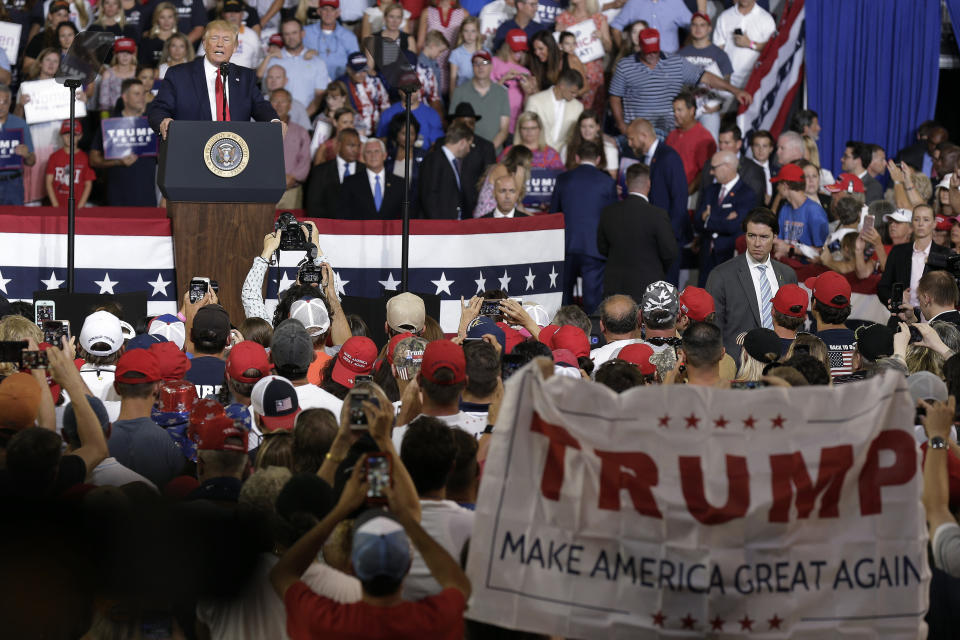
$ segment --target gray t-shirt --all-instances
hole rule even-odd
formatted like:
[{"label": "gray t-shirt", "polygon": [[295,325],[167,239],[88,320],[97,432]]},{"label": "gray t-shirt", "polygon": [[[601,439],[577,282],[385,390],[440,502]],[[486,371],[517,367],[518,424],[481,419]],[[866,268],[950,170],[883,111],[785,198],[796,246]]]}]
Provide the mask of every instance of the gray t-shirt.
[{"label": "gray t-shirt", "polygon": [[110,455],[122,465],[150,480],[155,486],[162,489],[169,481],[181,472],[186,460],[166,430],[156,424],[148,417],[129,420],[120,420],[113,423],[108,444]]}]

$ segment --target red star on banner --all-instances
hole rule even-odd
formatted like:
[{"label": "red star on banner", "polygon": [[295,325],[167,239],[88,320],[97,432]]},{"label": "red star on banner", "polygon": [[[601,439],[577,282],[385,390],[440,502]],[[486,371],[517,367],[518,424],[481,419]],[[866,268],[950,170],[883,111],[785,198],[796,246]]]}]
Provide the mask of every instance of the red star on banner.
[{"label": "red star on banner", "polygon": [[752,631],[752,625],[754,620],[750,619],[746,613],[743,619],[738,621],[741,626],[741,630]]},{"label": "red star on banner", "polygon": [[776,613],[772,618],[767,620],[770,630],[777,629],[781,629],[781,623],[784,621],[778,617]]},{"label": "red star on banner", "polygon": [[714,420],[715,426],[717,428],[725,428],[729,421],[727,420],[721,415],[718,419]]},{"label": "red star on banner", "polygon": [[691,428],[696,429],[698,424],[700,420],[695,414],[691,413],[691,415],[686,418],[686,428]]},{"label": "red star on banner", "polygon": [[653,624],[662,628],[664,627],[664,622],[667,617],[663,614],[662,610],[650,615],[653,620]]},{"label": "red star on banner", "polygon": [[697,619],[694,618],[688,613],[685,617],[681,619],[682,624],[684,629],[693,629]]},{"label": "red star on banner", "polygon": [[756,420],[751,415],[747,419],[743,420],[744,427],[748,429],[754,429]]},{"label": "red star on banner", "polygon": [[710,622],[711,626],[711,630],[715,631],[722,630],[725,623],[725,621],[717,616],[712,620]]},{"label": "red star on banner", "polygon": [[776,418],[771,419],[773,429],[779,428],[782,429],[784,424],[785,420],[779,413]]},{"label": "red star on banner", "polygon": [[659,418],[659,425],[657,426],[664,428],[668,428],[670,418],[669,415],[665,415]]}]

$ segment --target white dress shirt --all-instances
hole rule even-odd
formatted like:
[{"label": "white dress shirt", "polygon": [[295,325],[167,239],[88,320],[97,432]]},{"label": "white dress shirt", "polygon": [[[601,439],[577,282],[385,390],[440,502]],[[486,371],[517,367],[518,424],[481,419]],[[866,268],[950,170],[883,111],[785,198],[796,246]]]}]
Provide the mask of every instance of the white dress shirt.
[{"label": "white dress shirt", "polygon": [[659,139],[655,139],[652,143],[644,157],[643,162],[649,167],[651,163],[659,143]]},{"label": "white dress shirt", "polygon": [[917,295],[918,284],[923,274],[924,270],[932,245],[932,240],[924,250],[917,250],[915,242],[913,245],[910,280],[910,304],[914,307],[919,306]]},{"label": "white dress shirt", "polygon": [[[213,115],[212,120],[218,121],[222,119],[222,114],[218,112],[215,87],[216,87],[216,78],[220,68],[214,65],[205,56],[203,62],[204,70],[208,92],[208,97],[210,104],[210,111]],[[224,82],[224,89],[225,99],[229,108],[229,96],[228,83]]]},{"label": "white dress shirt", "polygon": [[766,267],[764,272],[770,286],[771,295],[771,299],[776,296],[779,286],[774,270],[772,266],[772,261],[769,254],[764,262],[756,262],[748,251],[745,255],[752,280],[754,285],[754,289],[759,309],[761,313],[761,321],[763,320],[762,315],[762,311],[765,303],[770,301],[763,301],[760,293],[761,289],[761,271],[755,267],[762,264]]},{"label": "white dress shirt", "polygon": [[505,213],[501,212],[498,207],[494,211],[493,218],[513,218],[515,214],[516,209],[514,206],[509,212]]},{"label": "white dress shirt", "polygon": [[339,181],[342,184],[344,180],[345,169],[349,166],[349,175],[354,175],[356,172],[356,162],[348,162],[338,155],[336,157]]},{"label": "white dress shirt", "polygon": [[644,194],[639,192],[634,192],[632,191],[627,194],[629,195],[636,196],[641,198],[648,202],[649,202],[649,200],[648,196]]}]

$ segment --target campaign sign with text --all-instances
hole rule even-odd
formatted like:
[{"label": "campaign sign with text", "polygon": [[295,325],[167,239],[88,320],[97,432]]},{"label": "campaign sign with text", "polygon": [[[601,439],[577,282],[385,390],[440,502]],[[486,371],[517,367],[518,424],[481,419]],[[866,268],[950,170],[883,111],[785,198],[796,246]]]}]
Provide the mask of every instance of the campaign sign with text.
[{"label": "campaign sign with text", "polygon": [[[25,120],[30,124],[60,120],[67,120],[70,116],[70,90],[61,84],[57,83],[55,79],[45,79],[21,83],[20,90],[22,94],[30,96],[30,101],[24,105]],[[82,99],[76,100],[75,115],[77,119],[86,116],[86,108],[82,98],[83,92],[79,91],[75,94]]]},{"label": "campaign sign with text", "polygon": [[3,49],[11,65],[15,65],[17,61],[20,40],[22,29],[22,25],[4,21],[0,23],[0,49]]},{"label": "campaign sign with text", "polygon": [[539,0],[537,7],[537,13],[535,17],[535,21],[552,28],[559,14],[565,10],[568,6],[570,0]]},{"label": "campaign sign with text", "polygon": [[530,207],[536,207],[549,204],[553,193],[558,175],[563,172],[561,170],[538,168],[532,168],[526,184],[526,192],[523,201],[524,205]]},{"label": "campaign sign with text", "polygon": [[149,125],[146,117],[118,117],[105,119],[101,123],[104,154],[105,159],[119,159],[130,154],[138,156],[156,156],[158,152],[158,140],[153,130]]},{"label": "campaign sign with text", "polygon": [[930,572],[927,562],[920,455],[913,433],[913,406],[903,376],[891,372],[860,383],[844,386],[726,390],[684,385],[636,388],[619,395],[596,383],[555,376],[545,380],[534,362],[510,378],[483,473],[467,570],[474,589],[466,617],[504,627],[569,638],[648,638],[708,636],[801,638],[856,637],[914,638],[925,636]]},{"label": "campaign sign with text", "polygon": [[15,153],[15,148],[19,145],[23,143],[24,135],[22,129],[3,129],[0,133],[0,169],[8,170],[11,169],[22,169],[23,165],[23,157]]},{"label": "campaign sign with text", "polygon": [[[565,30],[574,34],[576,38],[576,48],[575,53],[581,62],[585,63],[604,58],[604,51],[602,43],[599,37],[596,25],[591,18],[568,28]],[[560,31],[555,31],[554,36],[559,44]]]}]

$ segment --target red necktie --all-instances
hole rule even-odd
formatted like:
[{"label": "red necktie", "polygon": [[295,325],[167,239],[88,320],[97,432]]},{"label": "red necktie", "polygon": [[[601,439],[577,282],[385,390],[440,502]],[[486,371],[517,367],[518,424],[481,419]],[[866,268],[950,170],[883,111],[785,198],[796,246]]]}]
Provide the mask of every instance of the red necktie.
[{"label": "red necktie", "polygon": [[225,116],[223,118],[225,101],[224,85],[223,83],[222,74],[218,71],[216,75],[215,94],[217,106],[217,112],[214,119],[219,120],[230,121],[230,115],[229,106],[227,103]]}]

